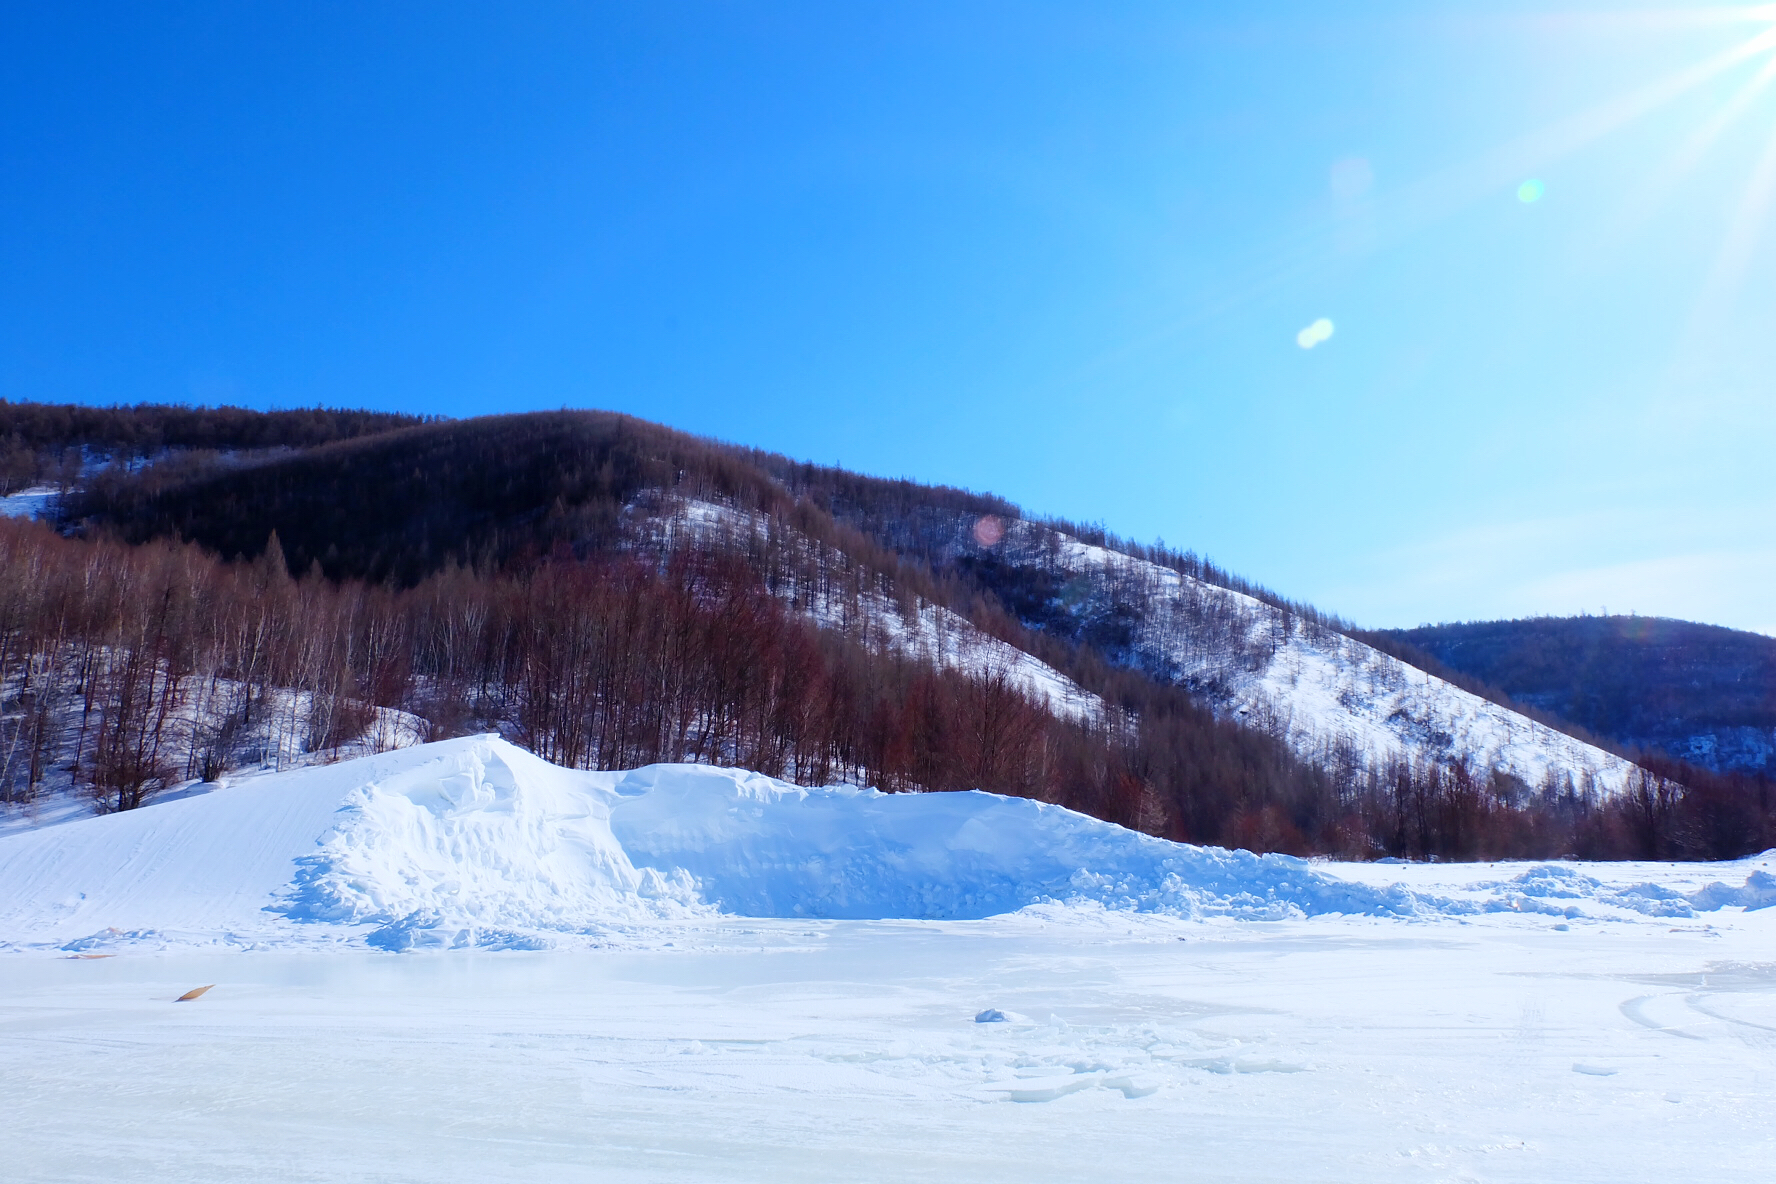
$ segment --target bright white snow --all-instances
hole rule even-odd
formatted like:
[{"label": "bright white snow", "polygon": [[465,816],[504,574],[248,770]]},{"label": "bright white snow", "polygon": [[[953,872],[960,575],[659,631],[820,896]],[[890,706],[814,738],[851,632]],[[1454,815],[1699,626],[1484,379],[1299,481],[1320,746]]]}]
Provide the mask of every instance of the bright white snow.
[{"label": "bright white snow", "polygon": [[850,787],[806,790],[740,771],[666,765],[619,774],[563,771],[492,737],[473,737],[275,775],[196,797],[0,838],[0,1079],[7,1083],[6,1178],[24,1181],[906,1181],[1749,1181],[1766,1179],[1776,1136],[1768,1102],[1776,1077],[1776,853],[1730,865],[1340,865],[1163,844],[1056,808],[980,794],[886,796]]},{"label": "bright white snow", "polygon": [[668,764],[629,772],[584,772],[558,768],[499,738],[481,735],[290,772],[146,808],[0,837],[0,948],[90,951],[212,945],[252,948],[329,946],[538,948],[609,943],[654,925],[731,915],[778,918],[967,920],[1054,906],[1189,918],[1279,919],[1336,914],[1431,918],[1506,912],[1581,918],[1634,916],[1688,918],[1699,912],[1776,903],[1776,884],[1761,867],[1745,867],[1737,879],[1682,891],[1654,883],[1609,884],[1565,865],[1536,865],[1452,891],[1401,888],[1388,877],[1327,875],[1333,865],[1165,842],[1051,805],[982,793],[891,795],[850,786],[806,789],[740,770]]},{"label": "bright white snow", "polygon": [[85,951],[205,943],[257,948],[366,941],[373,946],[473,945],[524,948],[603,941],[636,924],[725,913],[769,917],[975,919],[1057,901],[1185,916],[1275,917],[1333,912],[1411,915],[1419,906],[1409,894],[1352,885],[1319,875],[1301,860],[1186,846],[1144,836],[1055,806],[982,793],[894,795],[848,786],[806,789],[740,770],[668,765],[618,774],[559,769],[494,736],[425,745],[346,762],[261,777],[242,786],[0,838],[0,944]]}]

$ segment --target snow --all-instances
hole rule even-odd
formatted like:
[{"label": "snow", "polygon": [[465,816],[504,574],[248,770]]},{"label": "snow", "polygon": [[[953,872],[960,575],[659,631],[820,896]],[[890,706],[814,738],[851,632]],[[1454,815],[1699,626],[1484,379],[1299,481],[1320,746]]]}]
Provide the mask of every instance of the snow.
[{"label": "snow", "polygon": [[[1636,769],[1630,761],[1573,738],[1408,665],[1344,634],[1313,627],[1251,596],[1210,584],[1159,565],[1092,545],[1039,524],[1018,521],[1007,532],[1013,548],[1051,558],[1062,569],[1101,583],[1136,588],[1146,604],[1137,647],[1142,659],[1181,680],[1211,687],[1222,711],[1270,728],[1309,760],[1331,761],[1348,752],[1360,768],[1378,768],[1394,758],[1465,763],[1477,773],[1501,771],[1537,790],[1554,782],[1608,794],[1623,791]],[[1209,637],[1190,617],[1205,610],[1222,622],[1226,636]]]},{"label": "snow", "polygon": [[[8,1084],[7,1178],[19,1181],[761,1181],[1261,1181],[1744,1182],[1767,1180],[1773,1140],[1769,1109],[1776,996],[1768,909],[1712,929],[1643,924],[1559,931],[1541,918],[1506,917],[1468,926],[1341,918],[1262,923],[1163,919],[1112,928],[1035,922],[727,921],[658,948],[429,955],[169,952],[101,960],[0,958],[0,1074]],[[172,1002],[191,987],[211,984],[201,1000]],[[974,1022],[989,1007],[1006,1021]]]},{"label": "snow", "polygon": [[1768,1109],[1776,1012],[1776,851],[1732,864],[1339,864],[1167,844],[1043,804],[979,794],[884,795],[850,786],[802,789],[744,771],[674,765],[590,774],[557,768],[495,737],[471,737],[276,774],[132,811],[0,837],[0,1077],[8,1083],[7,1177],[14,1180],[499,1181],[1156,1180],[1570,1181],[1763,1180],[1776,1140]]},{"label": "snow", "polygon": [[0,516],[34,518],[42,516],[58,493],[56,486],[40,485],[19,490],[11,494],[0,497]]},{"label": "snow", "polygon": [[[1394,759],[1465,764],[1479,776],[1497,770],[1537,790],[1552,786],[1612,794],[1625,790],[1636,770],[1631,762],[1511,711],[1329,629],[1313,628],[1252,596],[1207,583],[1157,564],[1090,544],[1042,524],[1017,519],[1009,523],[997,550],[1014,563],[1047,564],[1092,582],[1101,597],[1134,589],[1141,606],[1134,657],[1154,672],[1205,690],[1221,712],[1274,732],[1309,761],[1378,770]],[[804,587],[790,580],[779,593],[820,622],[880,648],[973,674],[1003,676],[1061,717],[1099,723],[1111,714],[1104,702],[1037,658],[976,628],[971,622],[941,606],[923,603],[908,608],[882,592],[846,590],[825,584]],[[809,548],[815,545],[764,516],[697,499],[670,499],[642,506],[666,548],[719,535],[739,540],[763,540],[774,530]],[[981,545],[963,528],[968,547]]]},{"label": "snow", "polygon": [[981,631],[965,618],[942,606],[922,602],[912,614],[904,614],[885,597],[872,597],[866,602],[871,632],[883,639],[884,648],[978,677],[1002,677],[1032,699],[1044,704],[1057,717],[1091,723],[1102,722],[1108,712],[1102,699],[1028,653]]},{"label": "snow", "polygon": [[1409,894],[1331,880],[1297,859],[1186,846],[1144,836],[1056,806],[982,793],[892,795],[848,785],[806,789],[741,770],[679,764],[603,773],[564,770],[494,736],[482,735],[267,776],[237,787],[0,838],[0,947],[89,950],[204,945],[264,948],[357,943],[396,949],[427,945],[525,947],[606,942],[639,925],[725,913],[761,917],[974,919],[1055,902],[1185,916],[1277,917],[1334,912],[1410,915],[1419,905]]},{"label": "snow", "polygon": [[[943,606],[921,601],[907,607],[880,591],[856,591],[826,584],[802,585],[785,578],[779,594],[822,625],[848,634],[881,651],[894,653],[978,677],[1001,677],[1060,718],[1100,724],[1108,715],[1104,701],[1036,657],[979,629],[968,619]],[[675,499],[653,507],[666,548],[707,540],[713,536],[762,539],[774,528],[800,547],[815,548],[815,543],[768,518],[699,499]]]},{"label": "snow", "polygon": [[[1205,690],[1221,712],[1274,732],[1309,761],[1378,770],[1394,759],[1465,764],[1478,775],[1498,771],[1535,790],[1553,786],[1621,793],[1636,772],[1633,763],[1473,694],[1330,629],[1314,628],[1251,596],[1201,581],[1166,567],[1090,544],[1040,523],[1010,521],[997,549],[1012,562],[1052,565],[1089,581],[1101,597],[1133,590],[1141,606],[1134,657],[1154,672]],[[966,619],[938,605],[920,603],[909,610],[881,592],[846,593],[826,584],[807,588],[788,582],[780,592],[817,620],[876,646],[977,675],[1001,674],[1062,717],[1102,723],[1110,713],[1103,701],[1029,653],[983,633]],[[651,507],[667,547],[717,534],[757,541],[785,528],[765,517],[707,501],[674,499]],[[964,529],[968,547],[981,545]]]},{"label": "snow", "polygon": [[671,924],[708,923],[717,917],[970,920],[1023,911],[1095,924],[1112,915],[1273,920],[1332,915],[1433,919],[1507,913],[1577,919],[1676,918],[1776,903],[1773,868],[1750,863],[1719,884],[1605,880],[1569,865],[1525,865],[1452,888],[1367,865],[1342,865],[1167,842],[1044,803],[977,792],[891,795],[852,786],[800,787],[742,770],[663,764],[623,773],[561,769],[497,737],[480,735],[273,775],[141,809],[0,837],[0,949],[82,952],[176,948],[551,948],[631,942]]},{"label": "snow", "polygon": [[[408,747],[422,743],[431,725],[413,713],[387,707],[371,706],[369,723],[359,736],[333,747],[309,748],[315,699],[311,692],[269,687],[256,692],[234,679],[187,677],[168,717],[166,731],[184,748],[193,734],[215,736],[232,716],[237,721],[228,755],[234,768],[224,780],[236,785],[269,773],[353,759],[362,755]],[[74,763],[59,759],[52,762],[36,795],[25,801],[0,803],[0,836],[90,818],[95,812],[95,801],[77,779]],[[218,786],[194,778],[174,783],[151,797],[152,802],[164,803],[214,791]],[[64,740],[80,726],[80,699],[66,697],[59,729]],[[253,704],[250,725],[240,727],[238,720],[249,697]]]}]

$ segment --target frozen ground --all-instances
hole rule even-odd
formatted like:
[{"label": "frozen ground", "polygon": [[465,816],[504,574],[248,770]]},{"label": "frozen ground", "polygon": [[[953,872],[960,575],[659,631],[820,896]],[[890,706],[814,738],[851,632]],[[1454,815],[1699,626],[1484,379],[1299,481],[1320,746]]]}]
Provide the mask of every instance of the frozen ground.
[{"label": "frozen ground", "polygon": [[1269,859],[1161,843],[1049,807],[974,794],[888,797],[844,787],[806,792],[742,772],[665,766],[626,774],[574,774],[482,737],[278,775],[160,806],[0,838],[0,1081],[5,1082],[7,1180],[382,1181],[1765,1181],[1776,1141],[1776,855],[1725,865],[1344,865]]},{"label": "frozen ground", "polygon": [[[658,950],[417,954],[152,954],[91,961],[16,957],[0,961],[0,1076],[7,1084],[7,1178],[34,1181],[679,1181],[1767,1181],[1776,1144],[1776,969],[1770,911],[1707,924],[1620,923],[1557,931],[1546,918],[1493,917],[1472,924],[1330,919],[1269,923],[1093,917],[965,922],[717,922],[662,935]],[[190,1004],[171,999],[208,982],[215,989]],[[973,1022],[988,1007],[1009,1015],[1006,1023]]]}]

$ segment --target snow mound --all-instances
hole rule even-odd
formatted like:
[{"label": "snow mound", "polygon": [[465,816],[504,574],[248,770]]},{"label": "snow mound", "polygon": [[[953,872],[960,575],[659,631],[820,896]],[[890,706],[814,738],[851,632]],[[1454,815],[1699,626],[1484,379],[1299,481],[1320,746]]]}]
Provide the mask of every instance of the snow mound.
[{"label": "snow mound", "polygon": [[580,772],[556,767],[496,737],[471,737],[262,778],[240,787],[0,839],[0,943],[82,952],[154,945],[307,946],[365,942],[381,948],[539,948],[560,938],[724,913],[758,917],[977,919],[1035,906],[1074,904],[1193,917],[1268,919],[1332,913],[1414,916],[1420,901],[1404,889],[1359,885],[1322,875],[1300,860],[1168,843],[1051,805],[981,793],[894,795],[848,786],[806,789],[740,770],[668,764],[627,772]]},{"label": "snow mound", "polygon": [[684,913],[697,907],[693,885],[681,871],[665,876],[651,869],[637,870],[611,833],[610,812],[617,799],[598,776],[561,769],[511,744],[485,737],[474,743],[425,746],[449,753],[352,790],[319,848],[297,858],[295,878],[273,907],[291,920],[383,925],[392,944],[416,930],[453,926],[571,930],[614,921],[637,921]]},{"label": "snow mound", "polygon": [[893,794],[847,786],[806,789],[755,774],[700,766],[659,765],[615,776],[612,789],[624,799],[610,814],[615,839],[638,865],[693,876],[704,899],[727,913],[766,917],[978,919],[1050,902],[1093,903],[1120,910],[1263,919],[1334,913],[1411,915],[1419,911],[1416,899],[1404,890],[1363,887],[1321,875],[1303,860],[1192,846],[1157,839],[1053,805],[985,793]]},{"label": "snow mound", "polygon": [[[1509,880],[1479,886],[1498,892],[1485,906],[1485,911],[1537,913],[1575,918],[1587,915],[1580,902],[1624,910],[1650,917],[1692,918],[1697,908],[1719,908],[1670,887],[1651,883],[1611,886],[1574,868],[1544,863],[1530,868]],[[1736,891],[1717,884],[1714,888],[1736,895]]]},{"label": "snow mound", "polygon": [[[1495,864],[1412,865],[1401,861],[1378,861],[1374,864],[1332,865],[1333,873],[1370,879],[1383,862],[1393,862],[1418,892],[1421,909],[1432,909],[1445,915],[1534,914],[1565,920],[1695,919],[1698,915],[1731,908],[1750,913],[1776,905],[1776,877],[1764,866],[1770,855],[1754,856],[1730,864],[1610,863],[1608,864],[1531,863],[1516,874],[1501,880],[1485,875]],[[1744,884],[1737,886],[1707,878],[1721,871],[1746,872]]]},{"label": "snow mound", "polygon": [[1687,893],[1653,883],[1609,884],[1570,866],[1537,864],[1508,880],[1472,884],[1465,900],[1340,878],[1299,859],[1165,842],[1052,805],[978,792],[892,795],[852,786],[800,787],[741,770],[661,764],[624,773],[563,770],[497,737],[483,735],[286,773],[142,809],[0,838],[0,945],[86,954],[159,946],[539,949],[564,942],[608,940],[719,914],[766,918],[973,920],[1014,912],[1081,923],[1137,912],[1187,918],[1274,920],[1329,914],[1424,917],[1502,913],[1670,918],[1731,907],[1753,910],[1776,904],[1776,878],[1759,868],[1739,888],[1716,882]]}]

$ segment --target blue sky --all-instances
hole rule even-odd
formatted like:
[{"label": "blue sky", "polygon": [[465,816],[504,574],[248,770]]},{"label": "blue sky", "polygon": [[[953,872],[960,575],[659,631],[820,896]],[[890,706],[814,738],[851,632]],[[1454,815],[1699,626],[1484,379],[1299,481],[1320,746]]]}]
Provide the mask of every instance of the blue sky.
[{"label": "blue sky", "polygon": [[[561,406],[611,407],[726,439],[871,472],[995,491],[1026,507],[1197,550],[1278,590],[1373,626],[1603,609],[1679,616],[1776,633],[1776,309],[1774,9],[1665,6],[1554,7],[1493,3],[1215,4],[845,3],[11,5],[0,19],[0,398],[367,406],[458,415]],[[1332,336],[1302,349],[1297,334],[1324,318]]]}]

